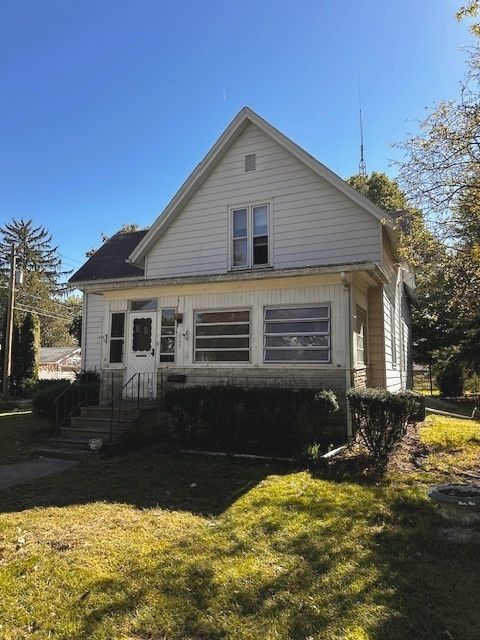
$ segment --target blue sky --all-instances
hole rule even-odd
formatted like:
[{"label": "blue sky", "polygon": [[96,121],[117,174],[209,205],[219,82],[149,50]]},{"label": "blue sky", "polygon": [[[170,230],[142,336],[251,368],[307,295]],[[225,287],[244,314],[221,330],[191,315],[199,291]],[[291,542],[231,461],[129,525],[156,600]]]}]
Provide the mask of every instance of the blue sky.
[{"label": "blue sky", "polygon": [[242,105],[248,105],[344,178],[358,171],[358,80],[360,76],[365,128],[367,169],[396,174],[389,161],[398,153],[390,146],[416,129],[416,121],[424,116],[426,107],[443,98],[455,97],[464,69],[463,47],[469,43],[468,25],[454,20],[459,3],[452,0],[345,0],[341,3],[334,0],[205,0],[201,1],[119,0],[2,0],[0,7],[0,223],[22,216],[49,227],[68,267],[78,266],[88,248],[99,245],[100,232],[111,234],[126,222],[149,226]]}]

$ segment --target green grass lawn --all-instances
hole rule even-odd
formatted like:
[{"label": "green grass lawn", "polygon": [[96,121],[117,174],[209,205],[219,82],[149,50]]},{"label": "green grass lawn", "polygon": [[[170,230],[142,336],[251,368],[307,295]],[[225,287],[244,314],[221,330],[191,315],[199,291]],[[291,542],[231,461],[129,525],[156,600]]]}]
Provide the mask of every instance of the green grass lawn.
[{"label": "green grass lawn", "polygon": [[[90,461],[68,472],[4,491],[0,495],[0,638],[4,639],[231,640],[442,640],[447,629],[455,640],[479,640],[480,554],[478,547],[452,545],[436,537],[436,529],[443,524],[426,497],[425,474],[392,472],[381,484],[326,480],[286,466],[167,453],[151,447],[128,457]],[[456,435],[455,448],[480,447],[479,442]],[[420,434],[426,443],[437,437],[430,419]],[[430,470],[427,478],[443,479],[445,470]]]},{"label": "green grass lawn", "polygon": [[43,418],[40,418],[27,411],[14,412],[14,411],[0,413],[0,464],[5,464],[22,460],[31,456],[34,452],[36,448],[48,438],[54,436],[54,430],[51,422]]}]

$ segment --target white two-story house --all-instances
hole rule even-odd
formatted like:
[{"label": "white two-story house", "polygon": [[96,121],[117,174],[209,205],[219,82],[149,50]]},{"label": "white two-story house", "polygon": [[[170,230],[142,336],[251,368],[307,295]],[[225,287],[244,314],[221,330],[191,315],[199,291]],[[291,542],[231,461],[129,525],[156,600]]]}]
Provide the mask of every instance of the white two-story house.
[{"label": "white two-story house", "polygon": [[411,327],[410,322],[411,276],[396,254],[399,238],[394,218],[380,209],[250,109],[241,110],[148,231],[114,234],[69,280],[84,293],[82,347],[83,368],[114,377],[120,386],[137,379],[137,388],[153,397],[165,382],[182,385],[219,383],[307,385],[335,390],[342,408],[335,423],[337,440],[348,435],[348,419],[345,410],[345,392],[352,386],[366,385],[398,390],[408,387],[410,380]]}]

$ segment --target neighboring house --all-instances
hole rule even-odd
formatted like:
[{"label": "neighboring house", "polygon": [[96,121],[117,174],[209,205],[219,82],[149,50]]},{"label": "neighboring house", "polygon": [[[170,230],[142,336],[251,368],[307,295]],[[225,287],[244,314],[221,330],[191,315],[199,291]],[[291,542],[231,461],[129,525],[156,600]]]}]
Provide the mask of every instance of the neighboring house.
[{"label": "neighboring house", "polygon": [[228,381],[244,384],[283,383],[331,389],[337,393],[342,409],[332,424],[332,440],[342,440],[349,431],[345,410],[345,391],[352,386],[385,387],[396,392],[411,384],[411,329],[409,308],[413,285],[411,273],[400,263],[397,253],[398,237],[394,216],[387,214],[251,110],[242,109],[148,231],[114,234],[69,281],[84,292],[82,347],[82,366],[115,375],[119,384],[148,376],[148,393],[153,396],[169,376],[179,384],[205,384]]},{"label": "neighboring house", "polygon": [[42,347],[40,350],[39,375],[39,379],[46,379],[67,378],[74,379],[76,372],[80,371],[81,367],[81,349],[78,347]]}]

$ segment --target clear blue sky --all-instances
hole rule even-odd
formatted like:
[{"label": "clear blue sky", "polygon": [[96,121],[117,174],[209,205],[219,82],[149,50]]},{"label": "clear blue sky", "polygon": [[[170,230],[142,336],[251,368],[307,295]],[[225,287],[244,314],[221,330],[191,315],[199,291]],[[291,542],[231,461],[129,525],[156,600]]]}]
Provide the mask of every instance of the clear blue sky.
[{"label": "clear blue sky", "polygon": [[344,178],[357,171],[359,150],[357,79],[360,75],[365,127],[367,169],[395,173],[388,163],[395,153],[390,144],[404,138],[434,101],[455,96],[465,67],[461,48],[470,41],[467,24],[457,24],[454,14],[460,3],[449,0],[269,0],[178,0],[170,2],[158,0],[1,0],[0,5],[0,223],[21,215],[49,228],[68,264],[77,267],[87,249],[98,245],[101,231],[110,234],[126,222],[149,226],[241,106],[248,105]]}]

